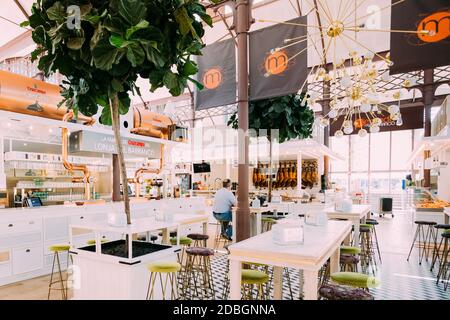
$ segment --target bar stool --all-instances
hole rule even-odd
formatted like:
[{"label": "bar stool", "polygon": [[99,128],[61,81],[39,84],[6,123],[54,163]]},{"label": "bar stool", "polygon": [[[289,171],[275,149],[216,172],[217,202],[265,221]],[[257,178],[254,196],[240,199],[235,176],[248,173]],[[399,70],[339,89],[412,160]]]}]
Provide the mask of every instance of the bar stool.
[{"label": "bar stool", "polygon": [[414,221],[417,226],[415,234],[408,256],[407,260],[408,262],[413,248],[417,239],[419,250],[419,264],[420,266],[425,256],[425,261],[428,261],[429,251],[429,247],[431,244],[431,240],[435,239],[434,230],[433,226],[438,223],[431,221]]},{"label": "bar stool", "polygon": [[377,220],[373,219],[366,219],[366,224],[370,225],[373,227],[372,230],[372,242],[374,246],[375,248],[376,246],[378,257],[381,264],[382,261],[381,254],[379,244],[376,230],[376,226],[379,224]]},{"label": "bar stool", "polygon": [[194,241],[193,246],[196,247],[207,247],[207,241],[209,238],[210,237],[206,234],[196,233],[191,233],[186,236]]},{"label": "bar stool", "polygon": [[439,233],[439,230],[446,230],[450,230],[450,224],[436,224],[435,226],[434,224],[435,231],[434,244],[432,260],[432,264],[430,270],[431,271],[432,271],[437,260],[438,261],[439,261],[438,265],[442,259],[440,255],[441,247],[442,247],[442,243],[444,239],[442,236],[439,245],[437,243],[437,237]]},{"label": "bar stool", "polygon": [[[181,255],[179,251],[177,254],[177,259],[179,264],[183,265],[184,261],[184,256],[186,248],[189,247],[192,243],[192,239],[188,237],[184,236],[182,236],[181,238],[180,236],[179,244],[181,247]],[[171,245],[176,245],[177,243],[177,238],[175,237],[171,238],[170,237],[170,241]]]},{"label": "bar stool", "polygon": [[162,300],[166,300],[167,290],[167,286],[170,285],[170,299],[175,300],[179,299],[178,290],[178,286],[177,273],[181,268],[180,264],[176,262],[156,262],[148,265],[147,267],[150,272],[150,278],[147,293],[147,300],[154,300],[154,292],[156,287],[155,283],[158,277],[159,279],[160,287],[162,295]]},{"label": "bar stool", "polygon": [[[266,273],[261,271],[249,269],[242,269],[241,282],[242,298],[245,300],[268,300],[268,292],[263,289],[269,280],[269,275]],[[254,299],[253,293],[256,288],[256,299]]]},{"label": "bar stool", "polygon": [[373,274],[375,274],[376,265],[375,254],[373,247],[372,238],[372,232],[373,226],[366,224],[360,224],[360,238],[361,250],[360,257],[362,272],[365,273],[369,273],[369,269],[371,269]]},{"label": "bar stool", "polygon": [[[214,251],[211,249],[203,247],[190,247],[186,249],[187,259],[182,284],[182,290],[184,298],[187,299],[200,298],[201,300],[208,299],[215,299],[215,294],[210,257],[214,255]],[[195,295],[191,295],[193,289]]]},{"label": "bar stool", "polygon": [[[96,244],[96,240],[94,239],[89,239],[87,242],[88,245],[94,245]],[[101,243],[105,243],[110,241],[109,240],[103,237],[101,240]]]},{"label": "bar stool", "polygon": [[380,281],[376,278],[365,274],[353,272],[337,272],[330,275],[330,277],[333,283],[322,285],[319,291],[319,296],[324,299],[331,300],[374,300],[374,298],[368,289],[377,287],[379,285]]},{"label": "bar stool", "polygon": [[445,232],[441,234],[441,235],[444,240],[444,250],[441,261],[438,273],[436,284],[438,284],[441,279],[445,281],[446,280],[445,284],[444,285],[444,290],[446,291],[448,287],[450,279],[449,264],[450,263],[449,258],[449,248],[450,230],[446,230]]},{"label": "bar stool", "polygon": [[[276,219],[275,219],[268,217],[262,217],[261,220],[261,231],[262,233],[270,231],[272,229],[273,225],[277,223]],[[283,268],[283,277],[285,277],[286,278],[290,294],[291,300],[293,300],[294,299],[290,276],[290,272],[288,268]],[[262,271],[270,274],[270,277],[268,283],[267,281],[267,286],[270,286],[272,282],[273,278],[273,270],[272,268],[269,272],[269,266],[256,264],[251,264],[257,267],[261,267],[265,270]]]},{"label": "bar stool", "polygon": [[[265,272],[259,270],[251,269],[243,269],[241,277],[241,288],[242,298],[245,300],[253,300],[253,293],[256,288],[256,299],[264,300],[269,299],[270,287],[270,276]],[[229,275],[229,260],[228,260],[223,282],[222,300],[228,300],[230,290]]]},{"label": "bar stool", "polygon": [[[71,259],[69,251],[71,246],[68,244],[58,244],[56,245],[49,246],[49,250],[54,253],[53,256],[52,270],[49,284],[48,295],[48,301],[50,298],[51,290],[57,290],[61,291],[62,300],[67,300],[67,295],[68,291],[67,284],[67,279],[64,279],[63,276],[60,261],[60,253],[67,252],[67,269],[69,265],[69,259]],[[59,277],[60,278],[55,280],[53,279],[55,271],[55,265],[57,268],[56,272]],[[60,288],[55,288],[53,287],[60,283]]]},{"label": "bar stool", "polygon": [[358,264],[360,260],[359,256],[354,255],[350,254],[341,254],[340,257],[340,267],[341,271],[356,272],[358,272]]},{"label": "bar stool", "polygon": [[262,233],[267,232],[271,230],[273,225],[277,223],[277,222],[275,219],[267,217],[262,217],[261,220],[261,231]]},{"label": "bar stool", "polygon": [[[358,272],[358,265],[360,261],[360,257],[361,249],[358,247],[348,246],[342,245],[340,248],[340,271]],[[319,272],[319,282],[323,285],[328,283],[330,276],[330,265],[329,260],[322,267]]]},{"label": "bar stool", "polygon": [[225,230],[228,225],[229,225],[229,221],[224,221],[218,220],[219,222],[217,225],[215,237],[214,242],[214,250],[216,251],[218,250],[221,243],[223,243],[223,247],[224,247],[230,244],[232,240],[222,234],[222,230]]}]

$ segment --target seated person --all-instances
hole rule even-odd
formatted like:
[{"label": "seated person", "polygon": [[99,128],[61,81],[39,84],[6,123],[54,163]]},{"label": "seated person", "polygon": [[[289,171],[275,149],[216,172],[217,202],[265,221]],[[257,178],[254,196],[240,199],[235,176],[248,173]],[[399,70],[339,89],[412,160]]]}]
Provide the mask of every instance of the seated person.
[{"label": "seated person", "polygon": [[221,232],[222,236],[230,240],[232,239],[232,226],[229,224],[232,220],[232,207],[236,205],[236,199],[233,193],[230,191],[231,187],[231,180],[227,179],[223,181],[223,188],[217,191],[215,195],[213,210],[213,214],[216,219],[220,222],[222,227]]}]

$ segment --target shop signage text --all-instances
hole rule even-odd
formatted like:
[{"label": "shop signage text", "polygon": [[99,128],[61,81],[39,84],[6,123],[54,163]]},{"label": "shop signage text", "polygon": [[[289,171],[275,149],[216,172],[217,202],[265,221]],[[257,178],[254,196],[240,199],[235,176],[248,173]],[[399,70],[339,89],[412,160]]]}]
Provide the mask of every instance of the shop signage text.
[{"label": "shop signage text", "polygon": [[[79,151],[117,154],[117,149],[114,136],[96,132],[84,131],[78,131],[70,134],[70,152],[81,152]],[[161,155],[160,150],[160,145],[157,143],[144,141],[138,139],[122,138],[123,152],[128,155],[140,156],[150,158],[160,158]]]}]

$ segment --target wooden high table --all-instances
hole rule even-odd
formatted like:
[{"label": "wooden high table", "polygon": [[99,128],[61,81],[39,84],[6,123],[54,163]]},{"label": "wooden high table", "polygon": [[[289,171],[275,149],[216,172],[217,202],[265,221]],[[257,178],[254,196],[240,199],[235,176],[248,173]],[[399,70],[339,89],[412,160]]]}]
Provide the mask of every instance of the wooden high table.
[{"label": "wooden high table", "polygon": [[[329,219],[343,219],[351,221],[353,225],[354,229],[354,240],[355,238],[354,245],[360,247],[359,237],[360,235],[360,222],[361,220],[365,221],[366,218],[370,218],[370,209],[371,209],[370,205],[356,205],[354,204],[351,210],[347,212],[340,212],[335,210],[334,207],[329,207],[324,209],[324,212],[327,213]],[[349,245],[349,237],[345,242]]]},{"label": "wooden high table", "polygon": [[317,300],[318,282],[318,273],[321,268],[329,258],[331,259],[330,268],[331,272],[335,272],[339,271],[340,246],[342,241],[347,237],[351,230],[351,223],[347,221],[328,221],[327,226],[318,226],[304,225],[304,231],[305,235],[303,244],[286,246],[274,244],[272,240],[272,231],[266,232],[238,243],[233,244],[229,247],[230,253],[229,257],[230,263],[230,298],[238,301],[241,297],[241,277],[242,263],[258,263],[274,266],[274,299],[279,300],[282,298],[282,294],[283,268],[288,267],[303,270],[304,286],[304,299],[309,300]]}]

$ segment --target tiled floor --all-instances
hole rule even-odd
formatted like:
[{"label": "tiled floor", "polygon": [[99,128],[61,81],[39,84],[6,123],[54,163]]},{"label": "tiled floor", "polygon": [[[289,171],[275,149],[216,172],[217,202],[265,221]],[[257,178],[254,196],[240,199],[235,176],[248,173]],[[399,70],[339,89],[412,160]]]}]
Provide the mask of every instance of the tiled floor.
[{"label": "tiled floor", "polygon": [[[428,300],[433,299],[450,300],[450,286],[446,293],[442,284],[436,285],[436,271],[430,272],[430,263],[424,262],[421,266],[418,264],[417,249],[414,250],[410,262],[406,261],[415,229],[410,212],[396,212],[395,217],[387,216],[382,218],[374,217],[380,222],[377,227],[383,262],[377,266],[376,276],[382,281],[380,287],[372,291],[376,299],[391,300]],[[47,293],[48,277],[42,277],[0,287],[0,299],[47,299]],[[213,267],[214,281],[217,299],[222,299],[223,283],[226,267],[226,255],[216,254],[212,263]],[[299,287],[299,272],[291,270],[291,282],[294,297],[298,297]],[[284,299],[291,299],[286,281],[283,294]],[[61,298],[54,294],[51,299]],[[215,228],[210,228],[211,232],[215,232]],[[208,245],[213,245],[211,240]]]},{"label": "tiled floor", "polygon": [[[382,264],[378,263],[375,273],[377,277],[381,280],[381,285],[372,291],[376,299],[381,300],[450,300],[450,285],[447,291],[443,291],[444,283],[436,284],[437,264],[434,270],[430,272],[430,262],[424,262],[419,266],[418,261],[417,249],[413,249],[409,263],[407,257],[412,241],[415,230],[415,226],[412,221],[411,212],[403,212],[397,211],[394,218],[389,215],[382,217],[373,217],[379,221],[377,229],[382,258]],[[225,256],[217,256],[214,261],[214,270],[219,279],[223,279],[225,270],[226,262]],[[290,270],[291,278],[291,287],[294,293],[294,297],[298,297],[299,285],[299,274],[294,270]],[[290,295],[288,287],[284,282],[283,299],[290,299]],[[219,291],[218,298],[221,298],[222,286],[222,281],[216,281],[216,290]]]}]

